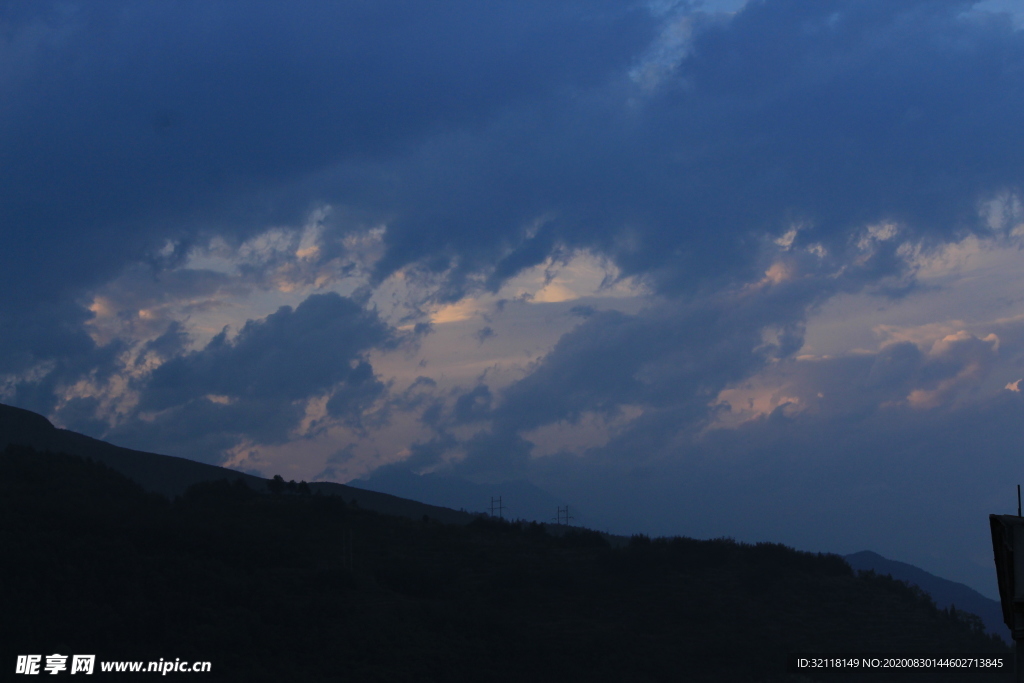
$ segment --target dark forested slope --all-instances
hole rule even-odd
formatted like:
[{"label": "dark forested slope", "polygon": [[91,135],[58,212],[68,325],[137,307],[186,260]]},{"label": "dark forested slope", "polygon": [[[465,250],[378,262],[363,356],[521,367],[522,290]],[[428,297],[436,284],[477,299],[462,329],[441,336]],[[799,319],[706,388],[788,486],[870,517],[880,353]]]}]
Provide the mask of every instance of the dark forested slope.
[{"label": "dark forested slope", "polygon": [[891,576],[900,581],[919,587],[931,596],[939,607],[954,607],[978,615],[985,625],[987,632],[998,635],[1008,642],[1012,640],[1010,632],[1003,621],[1001,602],[986,597],[968,586],[936,576],[910,564],[885,558],[869,550],[843,556],[854,570],[871,571],[877,574]]},{"label": "dark forested slope", "polygon": [[[180,659],[212,661],[214,671],[203,680],[300,681],[784,681],[813,680],[784,674],[786,654],[795,651],[857,651],[1006,652],[1004,645],[984,634],[976,619],[940,610],[918,591],[887,578],[856,576],[840,556],[801,553],[779,545],[636,537],[626,548],[612,549],[599,534],[580,530],[555,539],[539,526],[482,519],[465,526],[379,515],[334,496],[256,493],[241,483],[201,483],[173,502],[144,490],[106,467],[71,456],[8,447],[0,459],[0,641],[6,668],[18,653],[94,653],[101,659]],[[848,680],[976,680],[934,670],[926,677],[887,677],[877,674]]]},{"label": "dark forested slope", "polygon": [[[68,430],[57,428],[43,415],[0,403],[0,451],[9,445],[30,447],[40,451],[60,452],[75,455],[102,463],[140,485],[143,489],[170,497],[180,496],[192,485],[226,479],[242,479],[251,489],[264,490],[270,481],[256,476],[183,458],[124,448]],[[344,497],[347,501],[356,500],[361,507],[393,515],[420,518],[423,514],[450,523],[464,524],[472,521],[474,515],[378,492],[331,482],[316,482],[308,485],[313,491]]]}]

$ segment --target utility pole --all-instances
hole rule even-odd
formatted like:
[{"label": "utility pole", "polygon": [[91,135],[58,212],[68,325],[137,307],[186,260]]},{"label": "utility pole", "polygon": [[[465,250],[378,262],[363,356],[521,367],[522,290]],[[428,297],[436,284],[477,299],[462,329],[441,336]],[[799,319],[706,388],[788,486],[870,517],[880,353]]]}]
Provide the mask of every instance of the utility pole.
[{"label": "utility pole", "polygon": [[500,496],[496,499],[491,496],[490,511],[491,517],[495,516],[495,510],[497,510],[499,518],[503,519],[503,511],[505,508],[502,504],[502,500]]}]

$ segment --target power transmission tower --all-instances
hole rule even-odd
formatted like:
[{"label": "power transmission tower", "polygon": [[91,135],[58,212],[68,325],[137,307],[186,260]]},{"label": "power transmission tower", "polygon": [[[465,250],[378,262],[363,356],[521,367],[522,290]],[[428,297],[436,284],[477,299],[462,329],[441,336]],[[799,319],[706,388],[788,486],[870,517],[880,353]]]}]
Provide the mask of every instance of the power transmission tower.
[{"label": "power transmission tower", "polygon": [[499,511],[498,512],[498,516],[503,520],[503,512],[505,508],[502,504],[502,500],[500,496],[496,499],[491,497],[490,511],[491,517],[495,516],[495,510]]},{"label": "power transmission tower", "polygon": [[566,526],[570,525],[570,520],[575,519],[569,513],[569,506],[567,505],[564,507],[557,507],[557,514],[556,523],[559,525],[563,524],[563,519]]}]

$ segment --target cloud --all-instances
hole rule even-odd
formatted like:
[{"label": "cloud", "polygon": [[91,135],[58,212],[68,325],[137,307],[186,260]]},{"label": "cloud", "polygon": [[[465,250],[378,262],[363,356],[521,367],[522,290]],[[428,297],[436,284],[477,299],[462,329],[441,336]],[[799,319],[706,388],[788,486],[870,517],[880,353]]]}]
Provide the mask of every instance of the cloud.
[{"label": "cloud", "polygon": [[356,428],[362,427],[363,413],[386,393],[386,388],[364,356],[373,348],[394,348],[399,338],[374,312],[366,310],[351,300],[332,293],[310,296],[296,308],[284,307],[262,320],[251,320],[231,339],[225,329],[203,348],[173,356],[138,381],[137,417],[112,431],[110,436],[136,444],[159,445],[175,453],[191,447],[190,456],[216,460],[221,452],[244,439],[254,444],[281,443],[292,437],[307,411],[308,400],[325,397],[325,418]]},{"label": "cloud", "polygon": [[715,402],[726,410],[715,415],[715,426],[730,427],[752,420],[766,419],[772,416],[814,415],[822,419],[858,421],[876,413],[906,408],[923,411],[958,409],[994,394],[985,387],[1000,362],[998,338],[994,333],[981,338],[962,329],[922,348],[908,341],[888,343],[875,353],[863,352],[828,358],[802,357],[769,367],[754,377],[722,391]]},{"label": "cloud", "polygon": [[[504,3],[485,8],[468,2],[427,9],[404,3],[378,3],[372,8],[314,2],[288,10],[262,3],[239,15],[231,3],[198,7],[132,3],[43,5],[11,14],[6,45],[25,57],[3,83],[8,106],[2,138],[15,164],[6,165],[9,219],[53,238],[67,267],[61,285],[90,283],[173,234],[185,240],[201,229],[246,234],[307,208],[311,194],[392,218],[381,275],[412,262],[450,272],[456,297],[460,280],[483,268],[492,287],[565,245],[594,247],[615,257],[629,273],[657,271],[663,286],[679,286],[743,260],[743,250],[722,233],[783,232],[791,219],[813,223],[815,240],[888,216],[923,231],[948,231],[970,219],[979,193],[1020,185],[1013,149],[1014,69],[991,66],[1015,63],[1020,36],[996,15],[963,16],[967,2],[852,3],[844,0],[808,3],[780,1],[749,4],[726,21],[709,15],[654,14],[615,3]],[[682,24],[689,26],[686,51],[671,50],[673,67],[652,93],[632,92],[628,74]],[[22,259],[9,276],[20,280],[38,259]],[[951,130],[969,112],[976,124]],[[64,69],[74,55],[75,80]]]},{"label": "cloud", "polygon": [[154,371],[141,400],[140,409],[157,410],[208,394],[294,401],[325,391],[339,383],[354,380],[357,384],[371,379],[360,360],[360,354],[375,346],[393,344],[390,330],[372,314],[350,300],[335,294],[311,295],[296,308],[283,307],[262,321],[250,321],[229,341],[226,331],[217,336],[203,349],[172,359]]},{"label": "cloud", "polygon": [[224,403],[204,398],[194,398],[168,407],[150,419],[133,419],[107,430],[104,436],[117,444],[142,450],[148,450],[215,464],[224,464],[226,452],[243,444],[260,443],[272,444],[282,442],[298,425],[304,414],[304,406],[291,402],[253,398],[243,398]]},{"label": "cloud", "polygon": [[[352,219],[323,225],[316,258],[328,263],[354,226],[386,225],[375,283],[402,270],[440,277],[435,300],[453,302],[475,288],[494,289],[523,270],[581,248],[612,259],[623,277],[640,276],[662,294],[693,293],[693,287],[760,276],[760,237],[786,234],[796,223],[795,246],[824,249],[840,263],[851,257],[851,233],[885,220],[901,225],[908,235],[943,237],[978,226],[978,201],[1022,187],[1015,142],[1022,134],[1009,112],[1020,109],[1014,80],[1022,36],[996,14],[963,14],[970,2],[775,2],[750,3],[727,19],[675,6],[659,13],[613,3],[450,4],[438,9],[391,2],[367,7],[315,2],[287,10],[259,3],[240,16],[235,5],[55,4],[9,12],[4,48],[22,56],[0,82],[6,105],[0,136],[6,159],[0,199],[13,235],[0,275],[3,290],[25,292],[0,302],[11,327],[41,300],[71,300],[85,289],[102,287],[131,264],[145,258],[166,269],[215,236],[237,246],[277,225],[299,225],[314,204],[328,202]],[[628,75],[653,54],[672,62],[653,88],[640,88]],[[4,334],[8,358],[42,348],[52,326],[28,339]],[[879,259],[875,279],[899,266]],[[56,268],[60,278],[38,279],[33,274]],[[685,50],[672,41],[685,24]]]},{"label": "cloud", "polygon": [[[709,405],[720,390],[781,358],[788,357],[801,347],[803,307],[811,305],[823,291],[813,276],[754,289],[740,288],[686,301],[663,300],[633,315],[615,310],[593,311],[556,342],[553,348],[520,378],[495,391],[483,382],[471,389],[459,391],[449,408],[434,403],[430,425],[441,435],[459,431],[461,438],[449,444],[449,450],[457,448],[466,456],[454,463],[456,469],[517,477],[526,467],[534,445],[523,436],[551,425],[619,421],[625,410],[640,424],[656,415],[671,416],[674,434],[703,422],[713,410]],[[623,428],[634,436],[644,429]],[[577,317],[567,305],[567,316]]]},{"label": "cloud", "polygon": [[735,429],[714,430],[697,439],[676,439],[672,458],[644,459],[639,467],[630,450],[659,445],[655,439],[630,438],[605,447],[624,452],[602,456],[596,452],[588,459],[554,456],[537,461],[533,478],[538,484],[589,507],[596,524],[609,524],[624,534],[648,527],[652,533],[679,533],[696,537],[732,536],[747,542],[773,540],[812,550],[846,553],[869,547],[978,588],[990,596],[997,594],[991,564],[991,548],[984,521],[988,513],[1010,512],[1015,499],[1005,477],[1019,459],[1019,425],[1024,409],[1019,393],[1005,392],[950,410],[917,410],[905,404],[855,417],[806,412],[788,415],[778,412]]},{"label": "cloud", "polygon": [[[456,151],[469,173],[453,178],[434,173],[430,182],[475,189],[468,213],[443,218],[443,235],[421,221],[407,235],[402,218],[393,223],[382,268],[393,266],[405,240],[415,240],[417,260],[429,243],[461,243],[457,261],[438,253],[438,261],[418,261],[450,278],[452,297],[475,285],[467,273],[480,267],[501,278],[556,248],[590,248],[610,256],[625,275],[638,273],[669,301],[635,316],[612,312],[595,315],[562,338],[529,375],[500,392],[492,431],[475,438],[512,444],[521,432],[594,413],[612,416],[624,405],[644,405],[646,414],[615,438],[631,453],[670,448],[682,430],[709,417],[709,396],[799,350],[806,313],[834,294],[874,287],[885,296],[905,296],[914,286],[910,244],[930,247],[967,229],[992,234],[978,206],[1002,186],[1020,188],[1020,166],[978,121],[973,101],[1003,97],[1005,72],[988,68],[1015,53],[1021,37],[996,18],[961,16],[965,3],[815,3],[767,2],[749,5],[730,21],[695,26],[685,58],[618,126],[606,125],[617,105],[611,88],[597,92],[569,117],[574,131],[536,125],[529,111],[505,127],[495,124],[489,138],[510,141],[500,147],[486,147],[488,160],[504,153],[501,180],[481,169],[464,139]],[[993,365],[994,341],[965,333],[928,350],[905,345],[887,350],[850,394],[850,402],[872,411],[885,399],[924,409],[947,405],[977,386]],[[736,281],[768,290],[789,285],[788,295],[731,299],[724,292]],[[500,195],[507,187],[535,205],[510,223],[491,207],[526,206]],[[765,264],[766,250],[757,235],[786,236],[775,245],[788,254]],[[493,244],[461,232],[482,224],[496,226]],[[860,372],[860,358],[827,365],[837,375]],[[1020,134],[1001,113],[990,122],[1012,138]],[[956,99],[935,75],[936,69],[955,78]],[[953,137],[945,132],[953,120],[976,122]],[[579,130],[602,130],[602,142],[587,144]],[[429,168],[437,169],[444,151],[432,147]],[[526,152],[538,154],[544,163],[519,163]],[[416,204],[409,215],[434,215]],[[774,407],[799,408],[784,399]],[[978,78],[964,80],[961,66]]]},{"label": "cloud", "polygon": [[456,424],[462,424],[474,422],[490,417],[493,397],[489,388],[485,385],[479,385],[473,389],[458,396],[454,406],[453,417]]},{"label": "cloud", "polygon": [[88,312],[70,302],[62,301],[50,301],[18,314],[0,312],[0,322],[4,329],[3,341],[7,353],[0,353],[0,374],[14,374],[38,368],[41,364],[66,362],[70,359],[80,360],[89,356],[97,350],[83,327],[89,316]]},{"label": "cloud", "polygon": [[[243,241],[276,224],[294,224],[327,195],[352,200],[342,188],[319,186],[312,175],[338,164],[358,164],[361,176],[383,190],[391,181],[374,173],[374,164],[416,148],[437,131],[476,126],[512,101],[543,98],[567,83],[590,84],[641,46],[654,25],[647,13],[614,3],[535,2],[483,5],[464,1],[433,7],[397,1],[355,5],[316,1],[288,9],[270,2],[245,6],[227,1],[201,5],[123,2],[100,3],[48,2],[3,10],[0,133],[0,205],[4,206],[5,248],[0,257],[0,291],[20,293],[0,299],[1,357],[38,353],[61,330],[56,322],[30,337],[9,334],[43,302],[75,303],[85,290],[101,287],[134,262],[148,260],[166,265],[168,240],[174,261],[213,235]],[[387,215],[390,208],[371,201],[351,210]]]},{"label": "cloud", "polygon": [[[1005,339],[996,352],[994,340],[965,333],[922,348],[908,342],[891,343],[874,353],[858,353],[836,358],[792,359],[768,364],[751,379],[735,384],[729,400],[749,397],[753,402],[721,407],[744,419],[729,423],[720,411],[709,414],[715,428],[694,428],[677,405],[647,409],[601,443],[592,444],[581,454],[565,452],[528,459],[525,469],[531,481],[579,505],[586,504],[593,524],[629,533],[645,528],[657,533],[710,537],[729,535],[744,541],[777,540],[811,550],[849,552],[870,546],[995,595],[990,554],[983,520],[988,513],[1011,510],[1012,490],[1005,483],[1005,472],[1013,470],[1019,451],[1019,424],[1024,406],[1018,393],[988,381],[1008,364]],[[914,391],[937,391],[934,402],[913,402]]]},{"label": "cloud", "polygon": [[[1012,153],[1022,133],[1006,113],[1020,105],[1014,73],[999,65],[1019,62],[1021,35],[995,17],[965,18],[961,12],[969,3],[944,2],[870,3],[836,1],[815,3],[778,1],[749,4],[729,21],[695,21],[691,49],[654,92],[642,97],[610,72],[608,82],[561,99],[524,103],[480,129],[433,139],[416,153],[389,166],[405,181],[385,238],[388,250],[378,267],[380,277],[410,264],[446,276],[453,300],[474,287],[492,287],[561,249],[586,248],[610,256],[626,275],[641,274],[662,293],[686,291],[705,282],[753,276],[759,234],[782,235],[797,223],[796,246],[815,245],[846,261],[859,246],[855,234],[872,225],[899,225],[908,238],[948,239],[965,229],[987,230],[978,214],[978,203],[1006,188],[1021,189],[1021,169]],[[879,259],[875,279],[892,271]]]},{"label": "cloud", "polygon": [[[449,437],[442,450],[434,443],[431,462],[417,461],[417,467],[496,481],[528,477],[552,491],[569,490],[592,501],[597,489],[568,483],[580,479],[598,487],[622,487],[637,495],[650,482],[644,472],[686,470],[684,463],[699,462],[709,476],[731,481],[734,457],[746,458],[757,450],[758,438],[743,435],[784,433],[787,445],[778,445],[779,453],[791,448],[801,451],[800,429],[826,442],[830,431],[840,438],[848,431],[882,429],[894,436],[902,418],[920,425],[946,419],[965,425],[966,416],[995,403],[999,388],[991,380],[1019,362],[1022,342],[1020,320],[989,323],[989,332],[953,331],[911,341],[887,341],[875,352],[860,351],[836,357],[797,356],[802,340],[802,316],[794,313],[791,328],[776,329],[780,310],[794,310],[796,300],[813,307],[819,286],[813,283],[803,292],[800,279],[681,305],[665,303],[633,315],[611,312],[595,313],[568,334],[522,379],[494,392],[482,385],[461,394],[449,413],[431,424]],[[908,439],[922,449],[940,446],[923,427]],[[735,444],[736,452],[714,446],[722,455],[707,459],[712,444]],[[546,437],[554,430],[564,449],[552,451]],[[593,513],[613,515],[613,507],[595,506]],[[455,440],[454,428],[474,427]],[[820,466],[827,471],[830,455]],[[779,467],[788,472],[787,459]]]}]

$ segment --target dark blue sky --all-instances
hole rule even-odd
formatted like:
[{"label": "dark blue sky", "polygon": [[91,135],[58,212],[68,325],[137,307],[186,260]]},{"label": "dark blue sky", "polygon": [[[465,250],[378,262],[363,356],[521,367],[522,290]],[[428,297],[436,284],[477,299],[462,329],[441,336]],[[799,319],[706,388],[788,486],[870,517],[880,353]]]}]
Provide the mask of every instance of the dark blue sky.
[{"label": "dark blue sky", "polygon": [[1014,484],[1024,476],[1020,454],[1024,367],[1024,205],[1024,14],[1013,1],[827,0],[448,2],[132,2],[8,2],[0,19],[0,400],[44,413],[58,424],[124,445],[298,479],[402,481],[428,472],[435,489],[533,491],[520,515],[551,501],[576,506],[578,522],[617,531],[781,541],[804,549],[852,552],[866,548],[995,593],[985,514],[1011,510]]}]

